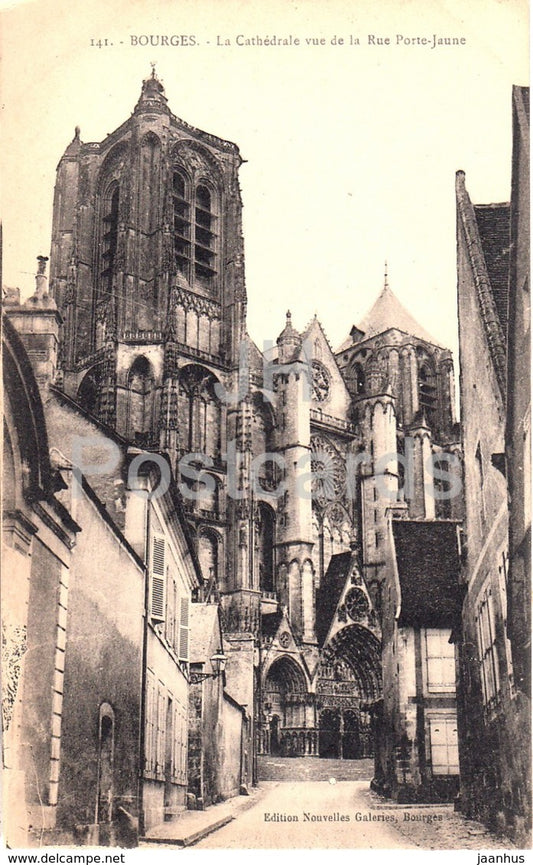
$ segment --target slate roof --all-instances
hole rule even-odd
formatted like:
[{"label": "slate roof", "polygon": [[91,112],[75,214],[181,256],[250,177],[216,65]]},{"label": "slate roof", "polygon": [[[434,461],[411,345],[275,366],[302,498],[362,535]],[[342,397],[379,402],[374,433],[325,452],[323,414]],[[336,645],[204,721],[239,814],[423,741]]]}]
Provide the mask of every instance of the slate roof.
[{"label": "slate roof", "polygon": [[481,243],[491,287],[498,315],[505,336],[507,330],[508,308],[508,289],[510,242],[510,204],[491,204],[489,205],[474,205],[474,209]]},{"label": "slate roof", "polygon": [[453,521],[431,521],[393,520],[392,526],[396,553],[396,560],[401,592],[401,610],[399,620],[399,626],[432,627],[446,627],[453,628],[460,618],[463,590],[459,583],[460,563],[457,534],[457,523]]},{"label": "slate roof", "polygon": [[352,557],[352,552],[344,552],[332,556],[326,573],[316,595],[316,629],[319,646],[323,645],[326,638],[339,600],[345,585],[350,569]]},{"label": "slate roof", "polygon": [[[501,255],[501,225],[497,214],[487,215],[491,220],[496,215],[496,222],[499,227],[500,241],[491,246],[489,224],[484,229],[484,242],[480,232],[480,223],[483,219],[480,215],[483,205],[474,206],[466,189],[464,172],[460,170],[456,172],[456,197],[458,221],[461,231],[458,235],[461,244],[464,244],[464,253],[469,262],[472,273],[472,286],[475,291],[477,305],[486,334],[490,357],[496,376],[501,395],[505,398],[507,372],[505,328],[502,324],[500,314],[503,304],[502,288],[500,283],[499,310],[496,303],[496,299],[486,258],[486,252],[492,268],[494,279],[499,270],[500,261],[498,247]],[[492,207],[496,210],[508,206],[500,204]],[[459,293],[463,290],[461,278],[458,283]],[[490,204],[485,209],[490,209]]]},{"label": "slate roof", "polygon": [[[434,345],[439,345],[431,335],[417,322],[406,308],[401,303],[388,285],[385,285],[373,306],[360,323],[355,329],[363,332],[364,336],[359,341],[365,340],[392,329],[396,329],[419,338]],[[354,344],[351,334],[338,349],[337,353],[344,351]],[[351,333],[355,330],[352,328]]]},{"label": "slate roof", "polygon": [[218,604],[194,603],[190,605],[190,663],[203,663],[209,660],[209,649],[215,629],[219,631],[217,619],[218,615]]}]

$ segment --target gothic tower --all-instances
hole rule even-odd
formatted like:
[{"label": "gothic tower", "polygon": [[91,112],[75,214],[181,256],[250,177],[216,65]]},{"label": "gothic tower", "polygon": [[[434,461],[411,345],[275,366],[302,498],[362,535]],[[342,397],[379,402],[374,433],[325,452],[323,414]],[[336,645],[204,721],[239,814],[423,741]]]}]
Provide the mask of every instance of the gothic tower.
[{"label": "gothic tower", "polygon": [[[218,591],[235,591],[235,574],[225,566],[229,549],[239,548],[243,533],[232,519],[236,538],[227,538],[227,438],[238,439],[244,450],[247,431],[246,405],[237,405],[240,351],[246,343],[246,299],[238,170],[242,161],[236,145],[195,128],[176,117],[168,106],[163,86],[154,72],[142,85],[141,95],[130,118],[100,142],[82,143],[79,128],[58,164],[54,201],[50,287],[64,322],[61,335],[62,387],[89,412],[140,448],[166,452],[177,475],[191,491],[185,490],[185,505],[196,534],[199,555],[206,580]],[[203,483],[194,478],[204,465],[207,469]],[[245,586],[250,579],[248,572],[238,578]],[[247,629],[251,627],[250,611],[247,607]],[[184,456],[188,465],[178,466]]]},{"label": "gothic tower", "polygon": [[352,397],[355,417],[360,429],[365,456],[361,463],[361,515],[363,556],[368,580],[378,591],[390,557],[388,523],[390,516],[414,519],[461,518],[460,496],[449,497],[450,479],[460,473],[458,434],[455,418],[453,363],[450,350],[440,347],[401,304],[391,290],[385,273],[384,287],[372,308],[358,327],[353,326],[348,337],[335,355]]}]

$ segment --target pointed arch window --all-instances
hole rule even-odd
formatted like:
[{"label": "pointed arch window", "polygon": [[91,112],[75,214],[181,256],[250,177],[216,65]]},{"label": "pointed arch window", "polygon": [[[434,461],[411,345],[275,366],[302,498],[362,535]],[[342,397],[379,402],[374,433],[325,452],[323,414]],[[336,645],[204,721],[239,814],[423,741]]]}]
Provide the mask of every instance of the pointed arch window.
[{"label": "pointed arch window", "polygon": [[204,453],[216,459],[220,456],[221,444],[221,406],[215,390],[216,378],[203,367],[192,365],[184,368],[180,376],[178,400],[178,406],[183,423],[180,429],[180,446],[184,451]]},{"label": "pointed arch window", "polygon": [[274,562],[275,536],[275,514],[272,508],[264,502],[260,502],[258,506],[259,514],[257,529],[257,536],[259,576],[260,587],[262,591],[274,592],[275,588],[274,579]]},{"label": "pointed arch window", "polygon": [[366,385],[365,376],[365,372],[363,367],[361,363],[358,362],[354,364],[353,371],[356,393],[357,395],[361,395],[365,393]]},{"label": "pointed arch window", "polygon": [[419,362],[418,377],[419,406],[424,412],[427,420],[431,427],[434,425],[437,405],[437,391],[434,371],[429,361],[424,359]]},{"label": "pointed arch window", "polygon": [[77,399],[81,406],[89,413],[97,416],[98,412],[99,383],[95,374],[88,373],[82,381],[78,390]]},{"label": "pointed arch window", "polygon": [[191,247],[191,222],[190,203],[188,199],[188,192],[186,178],[178,171],[174,171],[173,176],[173,218],[175,259],[178,272],[183,274],[188,280],[190,275]]},{"label": "pointed arch window", "polygon": [[212,287],[217,273],[217,233],[216,194],[204,181],[194,186],[181,169],[175,169],[173,173],[172,189],[174,245],[175,259],[177,270],[190,282],[196,282],[208,288]]},{"label": "pointed arch window", "polygon": [[151,365],[147,358],[142,355],[136,358],[130,369],[128,377],[128,421],[129,435],[139,446],[147,446],[150,441],[154,418],[154,377]]},{"label": "pointed arch window", "polygon": [[219,536],[208,529],[202,529],[198,538],[198,556],[203,576],[207,586],[207,592],[210,593],[213,589],[218,587],[220,577]]},{"label": "pointed arch window", "polygon": [[114,765],[115,712],[109,703],[102,703],[99,712],[98,763],[97,823],[112,823],[112,816]]},{"label": "pointed arch window", "polygon": [[148,233],[154,231],[159,221],[158,207],[160,198],[153,191],[158,188],[161,157],[161,144],[156,135],[150,132],[144,138],[141,145],[141,166],[140,179],[141,209],[140,216],[142,230]]},{"label": "pointed arch window", "polygon": [[108,189],[104,198],[104,213],[102,221],[102,251],[101,274],[101,285],[104,296],[110,297],[112,293],[112,283],[114,266],[116,259],[118,232],[119,200],[119,188],[117,183],[113,183]]},{"label": "pointed arch window", "polygon": [[211,193],[207,186],[201,184],[196,188],[195,205],[195,277],[201,282],[210,285],[216,273],[215,230],[215,223],[216,217],[213,211],[213,202]]}]

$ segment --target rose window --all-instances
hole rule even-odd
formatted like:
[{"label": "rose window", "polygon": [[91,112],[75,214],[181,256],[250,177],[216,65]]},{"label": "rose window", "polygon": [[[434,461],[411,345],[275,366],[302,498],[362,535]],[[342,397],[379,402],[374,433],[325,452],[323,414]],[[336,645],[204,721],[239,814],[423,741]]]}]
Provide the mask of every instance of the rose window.
[{"label": "rose window", "polygon": [[341,456],[329,442],[319,437],[314,437],[311,441],[311,468],[312,480],[311,487],[313,500],[318,504],[323,507],[329,502],[340,497],[344,491],[346,474],[344,462]]},{"label": "rose window", "polygon": [[352,587],[348,592],[345,598],[344,605],[348,616],[354,621],[360,621],[367,616],[369,609],[369,604],[368,599],[364,591],[360,588],[356,587]]}]

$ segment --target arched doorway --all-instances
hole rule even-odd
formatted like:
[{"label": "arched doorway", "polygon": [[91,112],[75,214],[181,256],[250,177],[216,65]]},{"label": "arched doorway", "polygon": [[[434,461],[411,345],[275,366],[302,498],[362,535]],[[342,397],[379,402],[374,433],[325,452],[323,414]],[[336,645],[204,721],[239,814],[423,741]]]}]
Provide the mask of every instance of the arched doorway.
[{"label": "arched doorway", "polygon": [[307,700],[307,689],[304,673],[295,660],[285,654],[274,661],[267,673],[263,688],[263,714],[268,730],[268,735],[264,737],[267,753],[285,756],[301,756],[308,752],[308,742],[306,738],[308,718],[306,714]]},{"label": "arched doorway", "polygon": [[365,756],[362,752],[359,730],[360,726],[359,719],[359,713],[353,710],[345,710],[343,714],[342,754],[344,759],[356,759]]},{"label": "arched doorway", "polygon": [[280,719],[278,715],[274,715],[270,722],[270,754],[275,756],[279,756],[281,751],[280,744],[279,727],[280,723]]},{"label": "arched doorway", "polygon": [[372,756],[374,749],[370,715],[366,707],[381,696],[381,650],[379,641],[372,631],[360,625],[348,625],[337,632],[322,652],[317,685],[317,704],[319,708],[319,756],[349,759],[358,759]]},{"label": "arched doorway", "polygon": [[326,708],[321,711],[319,715],[319,756],[327,758],[337,758],[341,756],[340,737],[340,714],[339,710]]}]

